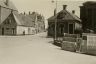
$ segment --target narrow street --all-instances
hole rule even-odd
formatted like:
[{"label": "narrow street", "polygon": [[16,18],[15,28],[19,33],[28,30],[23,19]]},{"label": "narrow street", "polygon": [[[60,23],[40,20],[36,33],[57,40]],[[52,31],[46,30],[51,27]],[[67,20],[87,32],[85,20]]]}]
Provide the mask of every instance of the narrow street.
[{"label": "narrow street", "polygon": [[50,38],[46,38],[46,33],[42,33],[40,34],[34,35],[18,36],[0,36],[0,64],[96,64],[96,56],[93,56],[81,54],[70,52],[62,50],[60,50],[62,49],[56,46],[51,43],[52,39]]}]

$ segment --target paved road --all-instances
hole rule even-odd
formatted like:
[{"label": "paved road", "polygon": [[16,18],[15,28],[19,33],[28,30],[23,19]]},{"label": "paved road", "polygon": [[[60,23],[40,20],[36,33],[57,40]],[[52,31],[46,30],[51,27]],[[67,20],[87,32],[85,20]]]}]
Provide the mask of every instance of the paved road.
[{"label": "paved road", "polygon": [[80,54],[70,52],[61,50],[59,47],[52,45],[50,41],[52,41],[52,39],[50,38],[46,38],[46,34],[44,33],[40,34],[39,34],[32,36],[34,35],[28,36],[0,36],[0,64],[96,64],[96,57],[94,56],[92,56]]}]

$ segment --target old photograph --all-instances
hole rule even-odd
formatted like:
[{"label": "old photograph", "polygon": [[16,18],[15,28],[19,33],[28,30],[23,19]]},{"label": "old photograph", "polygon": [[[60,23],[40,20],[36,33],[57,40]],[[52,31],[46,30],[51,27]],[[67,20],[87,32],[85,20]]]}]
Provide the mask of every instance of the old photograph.
[{"label": "old photograph", "polygon": [[96,64],[96,1],[94,0],[0,0],[0,64]]}]

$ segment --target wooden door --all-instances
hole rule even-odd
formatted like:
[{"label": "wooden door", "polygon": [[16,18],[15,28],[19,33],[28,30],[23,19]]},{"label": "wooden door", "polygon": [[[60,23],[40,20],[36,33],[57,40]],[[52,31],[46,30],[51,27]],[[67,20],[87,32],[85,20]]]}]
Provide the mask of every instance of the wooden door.
[{"label": "wooden door", "polygon": [[4,35],[4,28],[2,28],[2,35]]},{"label": "wooden door", "polygon": [[74,32],[74,25],[73,24],[69,24],[69,34],[73,34]]}]

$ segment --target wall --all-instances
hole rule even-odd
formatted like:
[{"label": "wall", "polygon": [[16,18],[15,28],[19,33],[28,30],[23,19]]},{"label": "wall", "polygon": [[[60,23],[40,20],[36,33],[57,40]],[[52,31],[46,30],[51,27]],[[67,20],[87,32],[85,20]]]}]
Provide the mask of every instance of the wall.
[{"label": "wall", "polygon": [[35,34],[36,33],[35,28],[31,27],[19,26],[17,26],[17,35],[23,35],[25,31],[25,34],[28,34],[26,35],[31,34]]},{"label": "wall", "polygon": [[[6,25],[2,24],[0,27],[0,35],[12,35],[16,35],[16,26],[12,25]],[[5,34],[2,34],[2,28],[4,28],[4,32],[3,33]],[[13,33],[12,29],[14,29],[14,34]]]},{"label": "wall", "polygon": [[96,15],[96,7],[94,5],[90,5],[88,6],[84,6],[80,7],[80,17],[82,21],[82,24],[83,32],[87,33],[91,33],[90,32],[91,29],[95,34],[96,32],[96,17],[95,19]]},{"label": "wall", "polygon": [[75,23],[75,30],[78,29],[82,29],[82,24],[78,23]]}]

